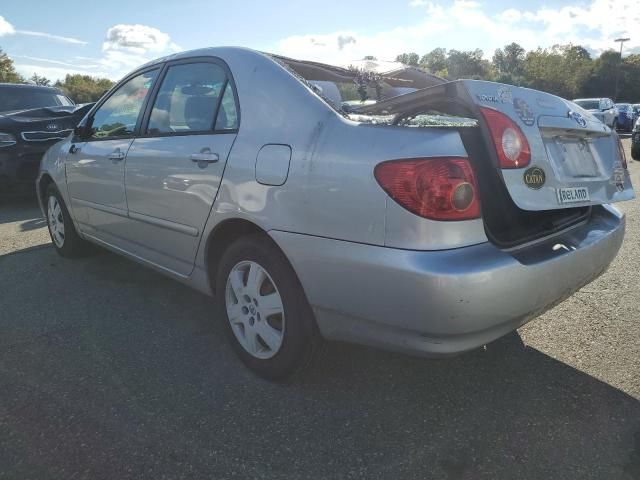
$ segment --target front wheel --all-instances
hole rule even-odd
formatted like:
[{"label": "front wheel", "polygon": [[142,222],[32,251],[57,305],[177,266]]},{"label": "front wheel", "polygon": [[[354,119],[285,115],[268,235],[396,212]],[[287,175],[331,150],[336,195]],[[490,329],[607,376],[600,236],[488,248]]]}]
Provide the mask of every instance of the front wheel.
[{"label": "front wheel", "polygon": [[631,151],[631,155],[632,159],[637,161],[640,160],[640,143],[633,145]]},{"label": "front wheel", "polygon": [[66,258],[73,258],[81,256],[86,250],[86,242],[79,237],[76,231],[67,208],[58,190],[52,183],[47,189],[45,203],[46,209],[47,223],[50,236],[57,253]]},{"label": "front wheel", "polygon": [[240,239],[230,246],[223,255],[218,271],[216,285],[218,307],[234,349],[245,365],[262,377],[273,380],[280,380],[290,376],[308,366],[319,342],[312,311],[295,273],[285,257],[266,235],[258,235]]}]

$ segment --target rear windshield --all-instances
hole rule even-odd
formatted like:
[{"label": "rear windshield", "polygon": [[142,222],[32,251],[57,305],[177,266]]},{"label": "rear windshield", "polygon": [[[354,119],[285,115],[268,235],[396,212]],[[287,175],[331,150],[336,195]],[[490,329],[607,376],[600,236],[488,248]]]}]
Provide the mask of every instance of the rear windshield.
[{"label": "rear windshield", "polygon": [[74,104],[68,98],[61,94],[54,91],[26,88],[11,88],[0,88],[0,111],[4,111],[21,110],[57,106],[66,106]]},{"label": "rear windshield", "polygon": [[584,109],[589,110],[597,110],[600,108],[599,103],[599,101],[595,100],[579,100],[574,102]]}]

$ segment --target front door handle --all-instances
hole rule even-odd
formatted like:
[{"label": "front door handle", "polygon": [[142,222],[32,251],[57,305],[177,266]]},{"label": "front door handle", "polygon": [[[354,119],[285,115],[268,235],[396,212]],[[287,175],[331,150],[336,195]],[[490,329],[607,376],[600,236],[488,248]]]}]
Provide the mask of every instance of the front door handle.
[{"label": "front door handle", "polygon": [[119,149],[117,149],[110,154],[108,156],[109,159],[115,161],[120,161],[124,159],[126,154]]},{"label": "front door handle", "polygon": [[210,148],[203,148],[199,153],[195,153],[190,155],[191,161],[201,164],[215,163],[219,161],[219,154],[211,152]]}]

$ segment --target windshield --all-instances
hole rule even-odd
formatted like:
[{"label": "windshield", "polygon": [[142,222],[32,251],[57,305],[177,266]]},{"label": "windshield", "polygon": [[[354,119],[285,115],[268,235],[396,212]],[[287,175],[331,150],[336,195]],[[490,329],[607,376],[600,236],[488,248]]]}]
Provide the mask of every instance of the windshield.
[{"label": "windshield", "polygon": [[597,100],[576,100],[575,103],[577,104],[581,107],[586,110],[599,110],[599,101]]},{"label": "windshield", "polygon": [[56,106],[66,106],[74,104],[67,97],[57,92],[50,90],[31,88],[12,87],[0,89],[0,111],[4,111],[21,110],[38,108]]},{"label": "windshield", "polygon": [[626,111],[630,108],[630,104],[616,104],[616,107],[621,111]]}]

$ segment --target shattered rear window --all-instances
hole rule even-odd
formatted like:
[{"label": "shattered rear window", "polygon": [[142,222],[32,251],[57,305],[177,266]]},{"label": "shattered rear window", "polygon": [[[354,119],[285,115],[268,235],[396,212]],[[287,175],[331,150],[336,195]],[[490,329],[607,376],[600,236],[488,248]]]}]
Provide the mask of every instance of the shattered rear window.
[{"label": "shattered rear window", "polygon": [[346,115],[350,120],[365,124],[378,125],[395,125],[404,127],[425,128],[472,128],[478,126],[478,121],[474,119],[441,114],[437,113],[429,114],[423,114],[403,119],[396,121],[396,115],[367,115],[352,113]]}]

